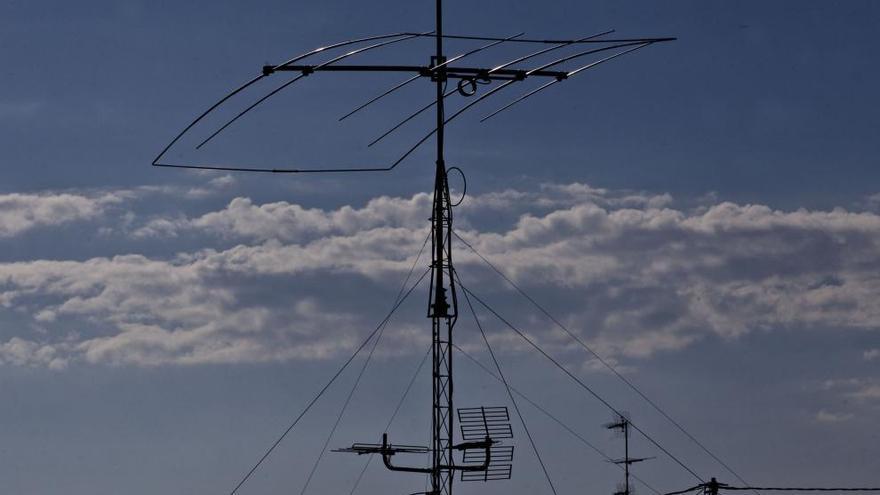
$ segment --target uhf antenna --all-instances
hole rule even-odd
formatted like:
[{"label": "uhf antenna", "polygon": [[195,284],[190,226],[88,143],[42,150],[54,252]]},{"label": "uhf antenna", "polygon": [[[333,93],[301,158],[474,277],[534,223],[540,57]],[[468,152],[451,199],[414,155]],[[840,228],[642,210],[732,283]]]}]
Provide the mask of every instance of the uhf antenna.
[{"label": "uhf antenna", "polygon": [[[390,470],[429,474],[432,495],[451,495],[455,472],[462,472],[462,479],[505,479],[510,477],[509,465],[502,462],[512,459],[512,449],[499,451],[499,432],[506,432],[502,418],[507,415],[506,408],[481,408],[478,417],[471,408],[459,410],[461,424],[470,428],[482,420],[482,434],[458,444],[454,442],[453,387],[452,361],[453,329],[459,315],[451,248],[452,214],[444,153],[446,125],[473,107],[508,88],[526,80],[545,80],[544,84],[486,115],[484,121],[548,88],[613,59],[654,44],[674,40],[670,38],[611,39],[609,31],[574,39],[545,39],[525,38],[522,33],[504,37],[445,34],[443,28],[442,0],[436,0],[436,28],[429,32],[402,32],[343,41],[309,51],[276,65],[265,65],[260,73],[232,91],[199,115],[166,145],[152,162],[156,167],[271,173],[312,173],[386,172],[392,170],[432,137],[436,143],[434,191],[431,221],[432,242],[431,277],[427,315],[432,321],[432,443],[428,447],[390,444],[385,433],[381,444],[355,444],[345,451],[380,454]],[[202,139],[196,148],[201,149],[253,109],[284,89],[313,74],[329,72],[354,73],[399,73],[409,77],[339,118],[345,119],[417,80],[428,80],[434,84],[434,98],[419,110],[403,119],[374,140],[371,146],[433,106],[437,122],[424,136],[392,162],[363,167],[335,164],[326,166],[287,164],[282,166],[264,167],[251,165],[170,161],[165,155],[210,114],[256,84],[284,71],[294,73],[294,77],[273,89],[237,113],[234,117]],[[343,63],[359,54],[423,38],[433,38],[436,47],[427,65],[359,65]],[[462,66],[455,62],[504,43],[528,46],[543,45],[540,49],[490,67]],[[430,466],[413,467],[396,465],[391,460],[395,454],[431,453]],[[447,59],[443,42],[450,39],[483,44]],[[472,100],[447,117],[445,99],[456,94]],[[567,48],[575,52],[534,66],[531,61]],[[324,53],[337,53],[344,48],[350,49],[322,62],[312,62],[315,57]],[[456,463],[452,457],[455,451],[463,451],[462,463]]]},{"label": "uhf antenna", "polygon": [[629,434],[630,420],[624,414],[620,414],[614,422],[609,423],[604,426],[608,429],[620,431],[624,440],[624,458],[610,461],[615,464],[623,466],[625,475],[623,488],[614,493],[614,495],[631,495],[630,480],[630,465],[652,459],[654,457],[638,458],[632,458],[629,454]]}]

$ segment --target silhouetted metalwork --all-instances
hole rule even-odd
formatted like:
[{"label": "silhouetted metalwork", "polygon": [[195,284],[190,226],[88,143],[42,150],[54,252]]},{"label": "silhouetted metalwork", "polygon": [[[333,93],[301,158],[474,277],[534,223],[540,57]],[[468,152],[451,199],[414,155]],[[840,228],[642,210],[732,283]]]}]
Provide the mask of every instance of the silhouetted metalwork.
[{"label": "silhouetted metalwork", "polygon": [[633,458],[629,456],[629,435],[630,419],[623,414],[620,414],[615,422],[604,425],[607,429],[620,431],[624,440],[624,456],[622,459],[612,460],[614,464],[622,465],[624,468],[624,482],[622,490],[618,491],[613,495],[631,495],[630,481],[630,465],[647,460],[652,458]]},{"label": "silhouetted metalwork", "polygon": [[692,492],[699,492],[703,495],[719,495],[720,492],[725,490],[734,491],[775,491],[798,492],[876,492],[880,491],[880,487],[769,487],[747,486],[733,486],[723,483],[718,482],[716,478],[712,477],[708,482],[693,486],[683,490],[665,493],[664,495],[680,495]]},{"label": "silhouetted metalwork", "polygon": [[[458,318],[457,281],[452,257],[453,207],[459,203],[450,201],[448,173],[444,155],[445,126],[472,107],[518,82],[542,78],[549,81],[488,115],[485,120],[550,87],[598,65],[639,49],[675,38],[607,39],[608,31],[575,39],[543,39],[525,38],[522,33],[506,37],[495,37],[445,34],[443,30],[442,0],[435,0],[436,28],[430,32],[403,32],[344,41],[304,53],[280,64],[263,66],[260,73],[222,98],[193,120],[164,147],[151,164],[158,167],[274,173],[321,173],[384,172],[393,170],[431,137],[436,139],[435,174],[430,236],[432,252],[427,314],[432,322],[432,403],[431,444],[427,446],[391,444],[385,432],[380,443],[357,443],[339,451],[360,454],[378,454],[389,470],[430,475],[430,495],[451,495],[455,471],[462,472],[461,481],[510,479],[513,446],[498,446],[498,439],[513,438],[507,408],[470,408],[457,410],[462,443],[454,443],[455,416],[453,412],[453,330]],[[339,118],[344,120],[417,80],[424,79],[433,83],[435,95],[431,102],[404,118],[367,146],[372,146],[430,108],[435,108],[435,124],[426,134],[392,163],[369,166],[284,166],[270,167],[235,164],[172,162],[165,157],[175,145],[215,110],[263,79],[290,71],[296,75],[252,102],[201,140],[195,149],[201,149],[255,108],[303,78],[320,73],[402,73],[410,76]],[[367,52],[421,38],[432,38],[436,47],[427,65],[373,64],[343,64],[337,63]],[[487,50],[503,43],[538,44],[551,45],[491,67],[465,66],[452,64],[468,56]],[[587,43],[590,48],[532,67],[519,66],[525,62],[563,48]],[[444,54],[445,39],[488,42],[450,58]],[[429,466],[407,466],[395,463],[393,457],[406,454],[430,454]],[[445,110],[445,99],[456,94],[471,101],[447,117]],[[323,62],[311,63],[311,58],[323,52],[364,44]],[[576,68],[565,68],[564,64],[606,51],[612,54]],[[233,494],[247,480],[290,430],[292,424],[234,489]],[[462,452],[461,463],[454,462],[453,453]],[[447,90],[448,81],[455,81],[452,89]],[[525,429],[534,449],[534,441]]]},{"label": "silhouetted metalwork", "polygon": [[[550,81],[488,115],[484,120],[551,86],[607,61],[652,44],[670,41],[676,38],[605,38],[612,30],[576,39],[539,39],[523,38],[521,33],[507,37],[445,35],[438,29],[430,32],[402,32],[343,41],[315,49],[292,58],[280,64],[263,66],[259,74],[227,94],[194,119],[164,147],[152,162],[154,166],[163,167],[274,173],[317,173],[380,172],[392,170],[430,137],[439,132],[439,126],[444,125],[461,113],[513,83],[536,78],[544,78]],[[210,114],[253,85],[279,72],[295,72],[297,76],[276,87],[244,108],[200,141],[195,149],[200,149],[252,110],[273,96],[308,76],[319,72],[372,73],[410,73],[410,77],[342,116],[339,120],[343,120],[422,77],[430,80],[439,86],[437,98],[392,126],[388,131],[371,142],[370,147],[406,123],[451,95],[458,94],[466,98],[478,94],[480,86],[501,82],[501,86],[496,86],[447,120],[437,121],[437,126],[398,159],[390,164],[365,167],[340,166],[320,167],[266,167],[231,164],[207,163],[172,163],[165,158],[168,152]],[[434,38],[441,49],[427,65],[361,64],[339,64],[339,62],[363,53],[426,37]],[[503,43],[547,44],[552,45],[492,67],[457,66],[452,63]],[[582,51],[536,67],[515,67],[516,65],[556,50],[579,44],[601,44],[606,46]],[[447,59],[442,52],[442,41],[449,38],[461,40],[484,41],[490,42]],[[615,50],[623,50],[608,57],[574,69],[556,70],[556,66],[597,53]],[[319,63],[307,64],[301,63],[322,53],[341,48],[371,42],[368,46],[362,46]],[[454,88],[444,92],[443,87],[448,80],[458,80]],[[442,14],[438,8],[438,26],[442,26]]]},{"label": "silhouetted metalwork", "polygon": [[494,439],[506,439],[513,438],[513,434],[507,407],[491,407],[459,408],[458,412],[459,426],[461,431],[461,435],[464,440],[471,440],[483,438],[488,436]]}]

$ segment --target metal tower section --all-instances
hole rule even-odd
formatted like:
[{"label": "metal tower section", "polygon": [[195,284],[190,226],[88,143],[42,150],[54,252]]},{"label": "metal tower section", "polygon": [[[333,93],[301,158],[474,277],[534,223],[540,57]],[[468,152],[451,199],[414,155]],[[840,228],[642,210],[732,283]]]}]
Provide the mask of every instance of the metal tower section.
[{"label": "metal tower section", "polygon": [[436,86],[436,167],[432,218],[432,275],[428,315],[432,321],[432,442],[431,493],[435,495],[451,495],[454,475],[453,442],[454,431],[452,350],[453,330],[457,316],[457,301],[454,282],[451,243],[452,214],[444,155],[444,97],[446,82],[446,60],[443,50],[442,0],[436,0],[436,54],[432,57],[431,66],[435,68],[432,79]]}]

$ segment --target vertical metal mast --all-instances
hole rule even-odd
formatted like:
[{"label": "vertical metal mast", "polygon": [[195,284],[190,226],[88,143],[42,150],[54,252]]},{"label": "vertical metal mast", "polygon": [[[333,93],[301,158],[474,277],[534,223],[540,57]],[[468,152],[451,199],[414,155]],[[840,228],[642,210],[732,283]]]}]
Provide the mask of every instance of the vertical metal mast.
[{"label": "vertical metal mast", "polygon": [[614,495],[632,495],[630,484],[630,465],[636,463],[651,459],[652,458],[633,458],[629,456],[629,442],[630,420],[621,414],[616,422],[607,424],[605,428],[621,431],[624,439],[624,458],[612,462],[616,464],[624,466],[624,471],[625,475],[623,489],[616,492]]},{"label": "vertical metal mast", "polygon": [[431,494],[436,495],[451,495],[454,474],[453,463],[453,388],[452,365],[452,332],[457,316],[457,304],[454,284],[451,254],[451,231],[452,217],[444,155],[444,94],[447,78],[443,45],[442,16],[442,0],[436,0],[436,55],[432,57],[433,77],[436,87],[437,151],[432,220],[432,280],[428,315],[432,320],[433,387],[432,408],[432,439]]},{"label": "vertical metal mast", "polygon": [[[623,423],[623,430],[625,442],[625,458],[628,462],[630,460],[629,453],[628,445],[629,437],[629,421],[625,420]],[[630,463],[625,461],[625,485],[624,492],[626,495],[630,495],[630,491],[629,482],[630,478],[629,469]]]}]

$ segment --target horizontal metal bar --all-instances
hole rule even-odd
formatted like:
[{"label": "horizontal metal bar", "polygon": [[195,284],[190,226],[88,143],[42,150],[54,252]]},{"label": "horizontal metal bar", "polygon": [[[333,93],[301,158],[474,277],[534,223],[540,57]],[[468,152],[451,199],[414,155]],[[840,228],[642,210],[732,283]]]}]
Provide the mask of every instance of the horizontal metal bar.
[{"label": "horizontal metal bar", "polygon": [[[494,467],[500,463],[507,462],[512,462],[514,450],[514,446],[505,446],[501,447],[492,447],[491,452],[492,462],[490,463],[490,467]],[[469,449],[464,451],[462,458],[462,461],[466,463],[470,463],[482,460],[484,458],[485,452],[479,449]]]},{"label": "horizontal metal bar", "polygon": [[[595,43],[612,42],[656,42],[673,41],[678,38],[673,37],[664,37],[660,38],[647,38],[625,39],[610,39],[604,40],[600,39],[592,40],[571,40],[549,39],[539,39],[519,38],[511,41],[522,43],[569,44]],[[497,41],[505,38],[496,37],[467,35],[457,35],[445,34],[441,36],[446,39],[455,39],[485,41]],[[437,35],[427,35],[434,38]]]},{"label": "horizontal metal bar", "polygon": [[225,171],[240,172],[252,172],[282,174],[329,173],[373,172],[387,172],[393,170],[394,167],[372,167],[356,168],[352,167],[344,168],[329,168],[325,169],[303,168],[277,168],[255,167],[243,167],[207,164],[203,165],[195,164],[177,164],[158,162],[151,164],[156,167],[201,170]]},{"label": "horizontal metal bar", "polygon": [[[438,72],[431,67],[427,66],[397,65],[291,65],[280,67],[266,64],[263,68],[265,76],[280,71],[300,72],[307,75],[318,71],[327,72],[398,72],[413,73],[425,77],[431,77]],[[503,79],[523,79],[527,76],[539,76],[559,78],[567,77],[567,71],[538,70],[531,72],[524,69],[502,69],[494,70],[490,68],[464,67],[446,67],[439,72],[445,72],[447,76],[456,78],[465,77],[478,77],[489,80],[496,76],[508,76]]]},{"label": "horizontal metal bar", "polygon": [[467,412],[481,412],[486,411],[484,412],[500,411],[507,412],[507,406],[492,406],[490,407],[478,407],[458,408],[459,414]]}]

